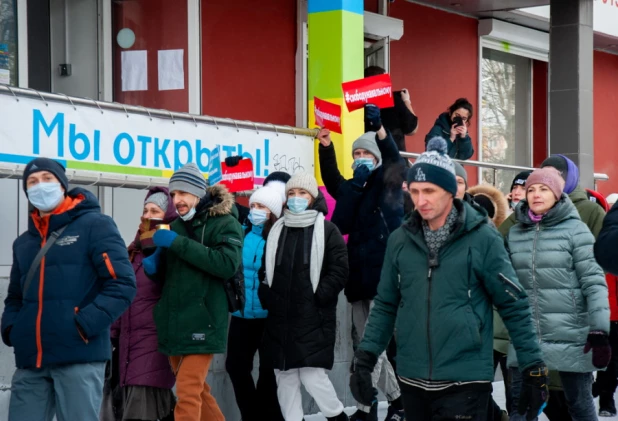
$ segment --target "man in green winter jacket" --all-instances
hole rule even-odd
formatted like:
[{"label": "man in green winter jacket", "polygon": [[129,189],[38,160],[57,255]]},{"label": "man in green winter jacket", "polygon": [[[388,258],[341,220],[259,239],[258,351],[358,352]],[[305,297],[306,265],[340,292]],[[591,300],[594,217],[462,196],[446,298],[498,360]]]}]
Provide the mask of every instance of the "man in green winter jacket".
[{"label": "man in green winter jacket", "polygon": [[242,228],[238,221],[233,197],[224,186],[218,185],[210,187],[195,164],[190,163],[173,173],[168,187],[179,216],[171,225],[170,230],[159,229],[152,239],[158,248],[154,254],[144,260],[144,270],[151,278],[165,281],[161,298],[155,307],[154,314],[160,352],[169,356],[171,366],[176,376],[178,400],[175,411],[176,420],[187,421],[224,421],[223,416],[205,380],[214,354],[225,353],[228,322],[228,305],[223,282],[234,275],[240,265],[242,252]]},{"label": "man in green winter jacket", "polygon": [[398,363],[397,369],[407,421],[428,421],[439,415],[444,419],[486,419],[493,378],[492,335],[492,306],[496,307],[509,329],[525,379],[525,393],[518,409],[522,413],[538,413],[547,398],[546,369],[533,329],[527,296],[518,281],[501,237],[487,222],[487,214],[479,207],[454,198],[457,191],[455,171],[444,141],[431,139],[426,150],[408,172],[408,184],[416,209],[401,227],[394,232],[389,239],[377,297],[367,325],[365,335],[355,355],[355,369],[350,381],[351,392],[359,402],[370,406],[377,398],[377,392],[371,385],[371,373],[378,356],[385,348],[396,329]]}]

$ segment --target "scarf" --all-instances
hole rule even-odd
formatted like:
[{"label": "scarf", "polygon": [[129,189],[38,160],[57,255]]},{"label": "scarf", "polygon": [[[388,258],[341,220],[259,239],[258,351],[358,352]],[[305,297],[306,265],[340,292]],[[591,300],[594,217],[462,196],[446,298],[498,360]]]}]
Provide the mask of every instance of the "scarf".
[{"label": "scarf", "polygon": [[538,215],[534,214],[529,208],[528,213],[528,215],[531,220],[533,223],[537,223],[541,221],[545,214],[541,215]]},{"label": "scarf", "polygon": [[433,254],[437,255],[440,249],[447,241],[451,235],[456,223],[459,214],[455,206],[453,205],[444,225],[438,229],[434,231],[431,230],[427,222],[423,219],[422,223],[425,241],[429,249]]},{"label": "scarf", "polygon": [[324,228],[324,214],[315,210],[307,210],[299,214],[295,214],[285,209],[284,217],[278,220],[273,226],[269,234],[266,249],[265,263],[266,269],[266,280],[269,286],[272,286],[273,279],[280,236],[284,232],[284,240],[286,235],[284,230],[288,228],[305,228],[314,225],[313,237],[311,243],[310,266],[310,279],[314,293],[317,289],[320,279],[320,275],[322,267],[325,247]]},{"label": "scarf", "polygon": [[[156,231],[156,229],[150,227],[151,220],[147,218],[141,217],[141,222],[135,237],[134,241],[129,245],[128,250],[130,261],[133,262],[135,256],[141,251],[148,255],[150,251],[154,251],[155,247],[152,237]],[[163,221],[157,221],[157,223],[161,223]]]}]

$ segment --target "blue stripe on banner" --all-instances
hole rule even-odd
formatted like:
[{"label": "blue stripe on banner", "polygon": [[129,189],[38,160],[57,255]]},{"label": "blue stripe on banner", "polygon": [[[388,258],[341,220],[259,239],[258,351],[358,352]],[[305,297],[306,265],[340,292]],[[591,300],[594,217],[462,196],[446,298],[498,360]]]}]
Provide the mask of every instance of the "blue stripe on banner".
[{"label": "blue stripe on banner", "polygon": [[308,13],[315,13],[333,11],[341,10],[359,14],[364,15],[364,0],[309,0],[308,7]]},{"label": "blue stripe on banner", "polygon": [[[27,164],[31,161],[38,157],[30,156],[15,155],[9,154],[4,154],[0,153],[0,162],[5,162],[19,164]],[[66,169],[66,160],[53,159],[63,165]]]}]

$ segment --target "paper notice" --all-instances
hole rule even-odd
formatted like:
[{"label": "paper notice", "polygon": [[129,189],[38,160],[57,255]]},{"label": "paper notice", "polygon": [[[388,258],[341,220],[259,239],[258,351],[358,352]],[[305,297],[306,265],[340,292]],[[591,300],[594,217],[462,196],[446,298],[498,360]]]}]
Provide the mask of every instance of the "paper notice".
[{"label": "paper notice", "polygon": [[184,50],[180,49],[174,50],[158,50],[158,82],[159,90],[173,90],[184,89],[184,68],[183,64]]},{"label": "paper notice", "polygon": [[10,84],[10,71],[6,69],[0,69],[0,84]]},{"label": "paper notice", "polygon": [[148,90],[147,75],[147,50],[133,50],[131,51],[121,51],[121,58],[122,84],[122,91],[143,91]]}]

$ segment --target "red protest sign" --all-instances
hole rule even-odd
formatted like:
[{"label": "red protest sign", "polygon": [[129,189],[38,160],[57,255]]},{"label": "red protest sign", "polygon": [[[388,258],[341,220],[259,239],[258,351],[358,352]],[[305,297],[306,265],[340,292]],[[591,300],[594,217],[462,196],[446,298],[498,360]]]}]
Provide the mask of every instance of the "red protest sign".
[{"label": "red protest sign", "polygon": [[243,191],[248,191],[254,189],[254,178],[253,163],[250,159],[246,158],[239,161],[238,165],[232,167],[228,167],[225,162],[221,162],[222,179],[219,183],[226,186],[229,191],[233,193]]},{"label": "red protest sign", "polygon": [[381,108],[387,108],[395,106],[392,94],[392,86],[389,73],[342,83],[342,87],[346,104],[349,112],[362,108],[367,104],[373,104]]},{"label": "red protest sign", "polygon": [[341,124],[341,106],[327,101],[322,100],[314,96],[314,106],[315,122],[317,126],[326,128],[332,131],[340,134],[342,133]]}]

